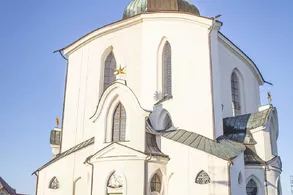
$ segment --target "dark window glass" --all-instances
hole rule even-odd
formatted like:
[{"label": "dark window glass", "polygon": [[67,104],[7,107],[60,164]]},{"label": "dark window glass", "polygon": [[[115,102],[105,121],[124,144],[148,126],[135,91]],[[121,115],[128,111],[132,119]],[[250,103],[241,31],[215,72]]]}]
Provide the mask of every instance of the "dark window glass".
[{"label": "dark window glass", "polygon": [[159,175],[157,173],[152,177],[151,182],[151,187],[150,185],[151,189],[151,192],[156,192],[160,193],[161,189],[161,181]]},{"label": "dark window glass", "polygon": [[239,79],[235,72],[234,71],[231,77],[231,84],[232,100],[232,108],[233,114],[234,116],[241,115],[241,109],[240,98],[240,94]]},{"label": "dark window glass", "polygon": [[119,141],[125,141],[126,137],[126,112],[124,106],[120,103],[119,103],[115,110],[113,118],[112,136],[112,141],[116,142]]},{"label": "dark window glass", "polygon": [[163,82],[163,89],[162,89],[164,97],[166,95],[172,96],[172,67],[171,69],[172,63],[172,57],[171,46],[169,42],[166,42],[163,49],[162,58]]},{"label": "dark window glass", "polygon": [[257,186],[254,180],[252,179],[251,178],[247,184],[246,189],[247,195],[257,195]]},{"label": "dark window glass", "polygon": [[116,80],[116,76],[114,74],[116,67],[116,62],[113,52],[111,52],[107,57],[105,62],[104,69],[104,90]]},{"label": "dark window glass", "polygon": [[53,177],[50,182],[49,184],[49,188],[52,189],[58,189],[59,187],[59,182],[57,178],[55,177]]}]

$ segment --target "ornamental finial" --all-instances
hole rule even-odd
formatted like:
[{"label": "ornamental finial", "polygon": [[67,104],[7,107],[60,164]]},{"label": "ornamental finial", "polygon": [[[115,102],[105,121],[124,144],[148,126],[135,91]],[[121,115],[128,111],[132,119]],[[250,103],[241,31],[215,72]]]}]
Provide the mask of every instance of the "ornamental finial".
[{"label": "ornamental finial", "polygon": [[60,121],[58,117],[56,117],[56,126],[58,129],[60,122]]},{"label": "ornamental finial", "polygon": [[267,92],[267,98],[270,105],[272,101],[272,97],[270,92]]}]

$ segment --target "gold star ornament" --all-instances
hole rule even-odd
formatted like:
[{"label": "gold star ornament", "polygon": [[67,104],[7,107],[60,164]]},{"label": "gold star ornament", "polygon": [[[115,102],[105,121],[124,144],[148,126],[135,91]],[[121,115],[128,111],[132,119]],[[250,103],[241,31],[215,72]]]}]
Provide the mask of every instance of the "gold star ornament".
[{"label": "gold star ornament", "polygon": [[126,74],[126,70],[124,69],[127,67],[121,67],[121,65],[115,70],[114,75],[118,76],[116,75],[125,75]]}]

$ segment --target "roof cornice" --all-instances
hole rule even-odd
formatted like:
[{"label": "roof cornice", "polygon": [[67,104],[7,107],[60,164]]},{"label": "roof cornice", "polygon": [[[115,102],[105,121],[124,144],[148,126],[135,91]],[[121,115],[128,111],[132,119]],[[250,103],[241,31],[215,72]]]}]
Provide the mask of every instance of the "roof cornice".
[{"label": "roof cornice", "polygon": [[[213,24],[213,20],[214,19],[201,16],[197,16],[190,14],[186,13],[170,12],[157,12],[153,13],[145,13],[141,14],[122,20],[117,21],[113,23],[108,24],[102,27],[96,29],[92,31],[80,38],[74,42],[57,51],[61,51],[66,55],[68,56],[83,46],[95,39],[103,36],[120,30],[129,27],[133,26],[140,23],[144,20],[161,19],[180,19],[184,21],[189,21],[200,25],[201,26],[209,28]],[[216,20],[217,26],[221,26],[222,24],[221,22],[217,21]]]}]

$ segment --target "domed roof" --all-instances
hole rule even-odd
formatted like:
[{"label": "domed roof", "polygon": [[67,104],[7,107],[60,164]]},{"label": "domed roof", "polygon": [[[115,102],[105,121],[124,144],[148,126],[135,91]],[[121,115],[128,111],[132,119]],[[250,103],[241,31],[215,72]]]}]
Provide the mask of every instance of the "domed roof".
[{"label": "domed roof", "polygon": [[132,0],[125,9],[124,11],[123,18],[124,19],[143,13],[148,12],[157,12],[166,11],[181,12],[190,13],[195,15],[198,16],[200,15],[199,11],[196,6],[186,0]]}]

